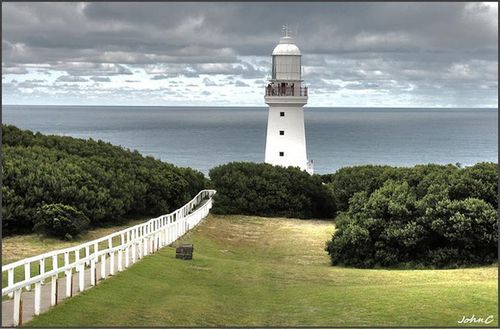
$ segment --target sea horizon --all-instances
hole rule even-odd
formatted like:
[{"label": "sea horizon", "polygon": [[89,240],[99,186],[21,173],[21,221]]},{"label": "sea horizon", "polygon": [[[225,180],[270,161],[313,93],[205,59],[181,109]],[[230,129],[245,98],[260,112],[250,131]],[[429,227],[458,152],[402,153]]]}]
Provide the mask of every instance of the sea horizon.
[{"label": "sea horizon", "polygon": [[[39,105],[2,105],[2,122],[46,134],[98,139],[127,148],[178,166],[194,168],[207,175],[210,169],[218,165],[234,161],[264,162],[264,157],[268,111],[266,106],[155,106]],[[369,164],[407,167],[426,163],[472,165],[479,162],[498,162],[498,110],[494,108],[397,108],[306,107],[305,112],[306,140],[308,158],[314,161],[315,173],[322,174],[332,173],[343,167]]]},{"label": "sea horizon", "polygon": [[[89,105],[81,104],[2,104],[2,107],[7,106],[31,106],[35,107],[37,106],[72,107],[154,107],[177,108],[250,108],[268,108],[268,105],[132,105],[120,105],[98,104]],[[434,106],[361,106],[311,106],[305,105],[303,109],[485,109],[498,110],[498,107],[456,107]]]}]

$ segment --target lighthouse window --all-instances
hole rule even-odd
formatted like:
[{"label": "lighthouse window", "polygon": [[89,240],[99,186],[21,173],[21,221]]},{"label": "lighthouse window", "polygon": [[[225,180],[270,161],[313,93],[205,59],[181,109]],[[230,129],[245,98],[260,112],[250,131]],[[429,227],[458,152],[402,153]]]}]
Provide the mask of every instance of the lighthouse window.
[{"label": "lighthouse window", "polygon": [[279,156],[282,157],[284,156],[284,152],[279,152]]},{"label": "lighthouse window", "polygon": [[284,131],[282,130],[280,130],[279,133],[280,135],[284,135]]},{"label": "lighthouse window", "polygon": [[272,79],[276,79],[276,69],[275,56],[273,56],[272,59]]},{"label": "lighthouse window", "polygon": [[283,117],[285,116],[285,112],[280,112],[280,116]]}]

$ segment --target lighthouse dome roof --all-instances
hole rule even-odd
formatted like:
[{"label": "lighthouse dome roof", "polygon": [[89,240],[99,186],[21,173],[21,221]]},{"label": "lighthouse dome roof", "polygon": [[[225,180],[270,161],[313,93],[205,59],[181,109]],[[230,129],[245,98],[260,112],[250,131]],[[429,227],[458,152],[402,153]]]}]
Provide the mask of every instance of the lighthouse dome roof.
[{"label": "lighthouse dome roof", "polygon": [[296,46],[292,37],[288,36],[284,36],[280,38],[280,42],[274,49],[272,55],[285,55],[300,56],[301,54],[300,49]]}]

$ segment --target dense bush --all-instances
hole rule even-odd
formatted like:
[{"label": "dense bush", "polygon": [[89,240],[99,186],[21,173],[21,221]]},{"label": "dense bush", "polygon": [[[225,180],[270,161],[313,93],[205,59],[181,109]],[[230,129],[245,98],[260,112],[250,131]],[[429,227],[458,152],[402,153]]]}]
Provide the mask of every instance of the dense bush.
[{"label": "dense bush", "polygon": [[[360,267],[389,266],[418,266],[451,267],[476,264],[485,264],[493,262],[497,259],[497,237],[498,219],[496,210],[493,206],[496,202],[496,198],[489,198],[491,190],[497,183],[496,173],[489,172],[491,168],[496,168],[493,164],[479,164],[473,167],[459,170],[459,174],[446,178],[439,174],[429,172],[418,180],[408,182],[408,176],[399,180],[389,180],[371,194],[364,191],[357,192],[350,198],[348,210],[339,214],[336,223],[336,231],[326,247],[334,265],[339,264]],[[482,186],[482,189],[467,189],[461,182],[475,176],[480,177],[487,177],[488,181],[479,179],[471,186]],[[457,190],[462,191],[457,198]],[[463,185],[463,189],[456,188]]]},{"label": "dense bush", "polygon": [[2,192],[3,196],[2,219],[3,234],[31,231],[35,224],[37,211],[45,205],[59,203],[74,207],[90,219],[92,225],[99,225],[105,222],[110,222],[132,215],[157,215],[171,211],[181,206],[205,187],[206,181],[202,173],[186,168],[179,168],[150,157],[144,157],[136,151],[131,151],[100,141],[76,139],[70,137],[48,136],[19,129],[13,126],[3,125],[2,130],[3,157],[2,162],[3,171]]},{"label": "dense bush", "polygon": [[[443,165],[430,164],[426,165],[418,165],[414,167],[399,167],[368,165],[342,168],[333,174],[322,175],[322,179],[327,185],[333,197],[337,211],[347,211],[350,199],[355,193],[364,192],[369,195],[382,186],[387,180],[406,181],[419,197],[424,196],[427,192],[428,187],[432,184],[442,184],[449,185],[452,180],[460,180],[460,176],[475,167],[461,169],[453,165]],[[484,166],[488,176],[488,184],[496,184],[493,176],[497,175],[496,166],[493,164],[479,164],[476,166]]]},{"label": "dense bush", "polygon": [[265,164],[238,162],[234,162],[211,169],[209,174],[213,188],[217,190],[212,211],[216,213],[227,214],[241,214],[265,216],[279,216],[305,218],[320,218],[331,217],[334,212],[331,196],[323,185],[320,177],[316,175],[312,176],[298,168],[291,167],[287,168]]},{"label": "dense bush", "polygon": [[497,164],[489,163],[478,163],[476,165],[462,169],[450,180],[449,195],[451,199],[461,200],[472,197],[480,199],[490,204],[493,208],[498,209],[498,168]]},{"label": "dense bush", "polygon": [[69,240],[86,231],[90,222],[88,218],[81,212],[70,206],[59,204],[45,204],[37,212],[37,220],[34,229],[47,235]]},{"label": "dense bush", "polygon": [[327,185],[331,192],[337,211],[345,211],[348,207],[349,200],[355,193],[363,191],[369,194],[381,186],[387,178],[387,172],[393,167],[385,166],[365,165],[367,166],[348,167],[342,168],[333,174],[322,175],[322,179]]}]

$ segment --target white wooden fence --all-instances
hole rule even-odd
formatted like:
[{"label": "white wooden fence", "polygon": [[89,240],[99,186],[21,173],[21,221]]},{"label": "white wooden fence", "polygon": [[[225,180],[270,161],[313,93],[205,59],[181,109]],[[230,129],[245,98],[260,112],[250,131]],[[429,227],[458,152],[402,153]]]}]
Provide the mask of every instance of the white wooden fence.
[{"label": "white wooden fence", "polygon": [[[90,267],[90,281],[92,286],[96,286],[97,276],[97,267],[100,260],[100,273],[101,279],[105,279],[108,273],[113,276],[115,269],[115,260],[118,271],[122,271],[141,258],[175,241],[200,222],[203,218],[207,216],[212,205],[212,198],[216,190],[202,190],[190,202],[173,212],[150,220],[146,222],[114,233],[109,235],[77,246],[50,252],[21,260],[2,266],[2,274],[7,271],[7,286],[2,289],[2,297],[6,295],[14,299],[13,316],[13,323],[16,327],[19,323],[21,303],[21,296],[23,289],[29,291],[34,285],[34,315],[40,314],[41,298],[41,287],[47,281],[51,281],[51,305],[55,305],[57,301],[57,281],[59,274],[64,273],[66,290],[66,297],[72,296],[72,274],[78,275],[78,291],[84,291],[85,269]],[[38,275],[31,277],[32,266],[39,266]],[[19,278],[19,272],[25,272],[22,279],[16,280],[15,272]],[[107,248],[99,248],[99,242],[106,242]],[[59,264],[59,258],[64,259],[64,264]],[[51,266],[49,266],[47,259],[51,259]],[[118,242],[112,240],[117,237]],[[109,256],[109,261],[105,260]]]}]

